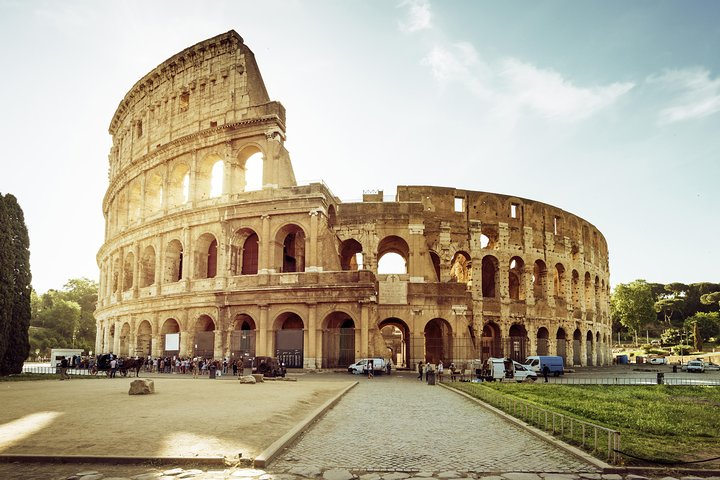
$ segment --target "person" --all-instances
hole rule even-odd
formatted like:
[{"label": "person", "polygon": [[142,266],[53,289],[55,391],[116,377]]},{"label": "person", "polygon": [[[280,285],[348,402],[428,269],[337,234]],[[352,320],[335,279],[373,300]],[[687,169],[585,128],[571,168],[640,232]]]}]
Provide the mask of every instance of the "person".
[{"label": "person", "polygon": [[391,362],[389,359],[386,363],[386,369],[387,375],[390,375],[391,373]]},{"label": "person", "polygon": [[373,360],[369,360],[367,364],[368,378],[371,379],[374,377],[374,371]]},{"label": "person", "polygon": [[438,381],[441,382],[442,382],[443,372],[444,372],[444,368],[442,360],[440,360],[438,364],[437,369]]},{"label": "person", "polygon": [[418,374],[419,372],[418,380],[421,381],[423,380],[423,375],[424,367],[422,359],[418,364]]},{"label": "person", "polygon": [[544,365],[542,369],[542,374],[544,378],[544,382],[547,383],[548,383],[548,377],[550,370],[548,366],[549,365]]},{"label": "person", "polygon": [[456,381],[456,368],[453,362],[452,361],[449,367],[449,368],[451,376],[451,381]]},{"label": "person", "polygon": [[60,364],[60,380],[64,380],[70,378],[68,374],[67,375],[68,366],[68,362],[67,358],[63,357]]},{"label": "person", "polygon": [[233,362],[232,365],[232,372],[233,376],[237,376],[238,371],[238,367],[237,362]]},{"label": "person", "polygon": [[110,362],[110,373],[109,378],[115,378],[116,371],[117,365],[117,360],[114,358],[112,358]]},{"label": "person", "polygon": [[430,380],[429,375],[432,371],[432,368],[430,363],[426,363],[425,366],[425,379],[428,384]]}]

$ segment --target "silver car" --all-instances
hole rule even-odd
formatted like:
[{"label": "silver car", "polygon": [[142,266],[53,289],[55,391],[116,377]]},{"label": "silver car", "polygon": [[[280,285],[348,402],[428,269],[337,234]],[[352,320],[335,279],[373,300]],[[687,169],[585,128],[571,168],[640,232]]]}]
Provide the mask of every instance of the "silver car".
[{"label": "silver car", "polygon": [[704,363],[700,360],[692,360],[687,363],[687,367],[686,369],[688,373],[696,372],[697,373],[703,373],[705,372],[705,368]]}]

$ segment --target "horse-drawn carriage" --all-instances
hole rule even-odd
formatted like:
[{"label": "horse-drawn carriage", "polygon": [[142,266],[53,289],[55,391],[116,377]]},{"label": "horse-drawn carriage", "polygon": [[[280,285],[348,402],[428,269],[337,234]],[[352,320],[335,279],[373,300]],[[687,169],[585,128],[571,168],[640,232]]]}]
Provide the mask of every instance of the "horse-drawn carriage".
[{"label": "horse-drawn carriage", "polygon": [[134,371],[136,376],[139,376],[139,372],[145,362],[145,357],[133,358],[116,357],[111,354],[101,354],[96,356],[96,361],[91,371],[94,376],[99,372],[103,372],[109,376],[111,372],[111,362],[114,357],[116,360],[116,373],[119,373],[123,376],[127,376],[129,371]]}]

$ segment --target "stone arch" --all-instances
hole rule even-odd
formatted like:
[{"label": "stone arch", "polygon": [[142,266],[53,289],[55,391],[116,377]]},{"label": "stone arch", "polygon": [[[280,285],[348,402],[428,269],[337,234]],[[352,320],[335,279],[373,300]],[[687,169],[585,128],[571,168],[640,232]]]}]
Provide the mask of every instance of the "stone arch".
[{"label": "stone arch", "polygon": [[139,356],[148,356],[152,354],[152,328],[151,323],[147,320],[142,320],[138,326],[137,331],[136,341],[135,354]]},{"label": "stone arch", "polygon": [[206,314],[203,314],[198,317],[194,323],[193,334],[193,355],[197,357],[210,358],[214,358],[215,331],[216,327],[215,322],[212,317]]},{"label": "stone arch", "polygon": [[413,353],[411,346],[411,336],[409,327],[402,319],[394,317],[389,317],[379,322],[378,327],[388,352],[391,352],[391,360],[393,364],[399,367],[406,367],[410,366],[412,361],[420,361],[420,353],[410,358]]},{"label": "stone arch", "polygon": [[335,311],[328,314],[322,321],[323,331],[323,353],[322,364],[323,368],[345,368],[354,363],[355,359],[356,331],[356,324],[354,319],[348,313],[341,311]]},{"label": "stone arch", "polygon": [[496,257],[491,255],[487,255],[482,258],[482,295],[486,298],[498,298],[498,289],[499,263]]},{"label": "stone arch", "polygon": [[553,272],[553,293],[556,298],[564,301],[566,294],[566,271],[564,265],[561,263],[557,263]]},{"label": "stone arch", "polygon": [[152,245],[148,245],[143,250],[141,258],[139,278],[139,287],[147,287],[155,284],[156,270],[156,258],[155,249]]},{"label": "stone arch", "polygon": [[489,321],[484,324],[481,336],[481,358],[483,361],[491,357],[502,357],[501,331],[499,325],[493,321]]},{"label": "stone arch", "polygon": [[247,192],[261,190],[264,184],[264,174],[265,156],[261,148],[255,144],[250,144],[243,147],[238,154],[238,160],[239,168],[237,171],[237,178],[233,181],[240,186],[240,191]]},{"label": "stone arch", "polygon": [[124,322],[121,327],[120,331],[119,342],[119,350],[118,355],[124,357],[128,357],[130,354],[130,334],[131,328],[129,322]]},{"label": "stone arch", "polygon": [[195,273],[194,278],[202,279],[203,278],[214,278],[217,273],[217,260],[218,242],[214,235],[210,233],[204,233],[199,237],[195,243]]},{"label": "stone arch", "polygon": [[134,271],[135,257],[132,252],[128,252],[125,256],[123,264],[123,290],[128,291],[132,289],[134,282]]},{"label": "stone arch", "polygon": [[138,180],[134,180],[129,186],[128,207],[128,224],[131,224],[140,221],[142,216],[142,207],[143,201],[141,193],[141,187]]},{"label": "stone arch", "polygon": [[593,358],[594,346],[594,337],[592,331],[588,331],[586,337],[586,366],[593,366],[594,364]]},{"label": "stone arch", "polygon": [[356,239],[349,239],[342,242],[340,246],[340,262],[342,270],[357,270],[363,268],[362,245]]},{"label": "stone arch", "polygon": [[[197,163],[197,168],[195,176],[194,195],[197,200],[203,200],[222,195],[223,191],[224,166],[224,162],[219,154],[212,153],[207,155]],[[220,183],[219,189],[218,182]]]},{"label": "stone arch", "polygon": [[304,332],[305,324],[299,314],[291,311],[287,311],[278,315],[274,321],[275,339],[275,356],[289,368],[302,368],[304,364]]},{"label": "stone arch", "polygon": [[578,327],[573,334],[573,365],[581,365],[581,355],[582,337],[582,333]]},{"label": "stone arch", "polygon": [[333,229],[337,222],[336,209],[334,205],[330,205],[328,206],[327,215],[327,219],[328,227],[332,229]]},{"label": "stone arch", "polygon": [[549,337],[549,333],[548,329],[544,327],[540,327],[537,332],[537,346],[536,350],[537,354],[542,356],[549,355],[550,347]]},{"label": "stone arch", "polygon": [[129,210],[128,199],[128,192],[127,193],[124,189],[117,194],[115,202],[115,208],[116,212],[115,219],[116,220],[115,225],[117,229],[122,229],[128,225],[128,214]]},{"label": "stone arch", "polygon": [[515,323],[510,326],[508,334],[507,345],[505,350],[506,354],[505,356],[519,362],[523,362],[527,356],[528,340],[528,334],[524,325],[519,323]]},{"label": "stone arch", "polygon": [[145,185],[144,214],[146,217],[161,210],[162,209],[163,195],[163,180],[160,174],[153,172],[147,175]]},{"label": "stone arch", "polygon": [[539,259],[535,261],[533,268],[533,295],[536,300],[543,300],[547,298],[548,282],[548,272],[546,264],[543,260]]},{"label": "stone arch", "polygon": [[173,208],[181,206],[189,202],[190,198],[190,168],[188,164],[184,162],[179,162],[172,167],[168,182],[167,202],[169,208]]},{"label": "stone arch", "polygon": [[233,362],[243,359],[256,357],[256,338],[257,330],[255,320],[249,315],[245,313],[240,313],[234,316],[230,333],[230,357]]},{"label": "stone arch", "polygon": [[161,351],[164,356],[178,355],[180,350],[181,331],[179,322],[173,318],[167,318],[163,323],[160,330]]},{"label": "stone arch", "polygon": [[580,277],[578,271],[573,269],[571,275],[571,300],[572,306],[575,311],[575,318],[579,314],[581,307],[581,294]]},{"label": "stone arch", "polygon": [[293,272],[304,272],[305,268],[306,234],[303,228],[296,224],[286,224],[278,230],[275,236],[275,258],[276,263],[275,268],[284,273]]},{"label": "stone arch", "polygon": [[451,262],[450,273],[450,281],[460,283],[471,284],[472,276],[472,264],[470,255],[467,252],[459,251],[455,253]]},{"label": "stone arch", "polygon": [[593,290],[592,285],[592,278],[590,273],[586,271],[584,277],[584,290],[585,306],[586,310],[590,310],[593,304],[592,297]]},{"label": "stone arch", "polygon": [[[404,274],[408,273],[409,249],[408,243],[404,238],[393,235],[384,237],[379,243],[377,252],[378,266],[378,273],[387,274]],[[400,257],[404,263],[400,266]]]},{"label": "stone arch", "polygon": [[111,288],[113,293],[117,293],[119,289],[119,284],[121,269],[120,258],[116,257],[113,262],[112,275],[112,284]]},{"label": "stone arch", "polygon": [[435,318],[426,323],[424,330],[425,348],[425,361],[429,363],[436,364],[441,360],[445,365],[449,365],[452,361],[453,356],[452,333],[452,328],[447,320],[440,318]]},{"label": "stone arch", "polygon": [[565,331],[562,327],[558,327],[556,334],[556,355],[563,358],[564,365],[567,365],[567,335]]},{"label": "stone arch", "polygon": [[594,279],[594,308],[599,319],[601,308],[600,306],[602,297],[601,296],[602,291],[600,285],[600,278],[596,275]]},{"label": "stone arch", "polygon": [[525,265],[523,259],[517,255],[511,258],[509,265],[508,277],[509,297],[511,300],[525,301],[525,280],[524,282],[525,274]]},{"label": "stone arch", "polygon": [[230,258],[231,271],[233,275],[254,275],[258,273],[259,263],[259,238],[256,232],[250,228],[240,228],[233,234],[231,242],[231,260]]},{"label": "stone arch", "polygon": [[164,274],[163,283],[173,283],[179,281],[183,278],[183,244],[178,240],[173,238],[167,245],[165,249]]}]

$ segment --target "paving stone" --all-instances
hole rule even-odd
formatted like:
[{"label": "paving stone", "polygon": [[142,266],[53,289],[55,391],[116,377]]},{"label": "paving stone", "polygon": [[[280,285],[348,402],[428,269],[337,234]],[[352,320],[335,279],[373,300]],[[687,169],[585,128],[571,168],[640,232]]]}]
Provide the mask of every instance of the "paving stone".
[{"label": "paving stone", "polygon": [[500,475],[507,480],[541,480],[540,476],[534,473],[516,472],[509,473],[505,473]]},{"label": "paving stone", "polygon": [[128,477],[103,477],[103,479],[101,480],[132,480]]},{"label": "paving stone", "polygon": [[383,474],[382,477],[385,480],[402,480],[406,479],[410,477],[410,473],[400,472],[393,472],[395,473]]},{"label": "paving stone", "polygon": [[503,477],[496,475],[491,475],[487,476],[478,476],[478,480],[504,480]]},{"label": "paving stone", "polygon": [[80,476],[78,480],[98,480],[103,479],[104,475],[97,473],[96,474],[92,474]]},{"label": "paving stone", "polygon": [[678,478],[669,476],[666,476],[659,480],[679,480]]},{"label": "paving stone", "polygon": [[435,474],[432,472],[424,471],[420,471],[413,474],[414,479],[415,478],[426,478],[431,477]]},{"label": "paving stone", "polygon": [[706,480],[702,477],[692,476],[684,476],[679,479],[681,480]]},{"label": "paving stone", "polygon": [[101,474],[97,471],[82,471],[84,472],[79,472],[74,475],[75,476],[81,477],[85,476]]},{"label": "paving stone", "polygon": [[602,476],[601,474],[593,473],[581,473],[579,476],[584,479],[591,480],[602,480]]},{"label": "paving stone", "polygon": [[461,474],[456,471],[444,471],[437,474],[437,477],[443,479],[455,479],[460,478],[463,476]]},{"label": "paving stone", "polygon": [[322,470],[316,467],[308,466],[298,466],[292,468],[287,471],[287,473],[304,477],[311,478],[322,475]]},{"label": "paving stone", "polygon": [[248,468],[243,468],[237,470],[233,472],[233,476],[256,477],[258,477],[266,474],[267,472],[264,470]]},{"label": "paving stone", "polygon": [[159,476],[160,478],[161,474],[157,472],[151,472],[147,473],[141,474],[131,477],[132,480],[156,480]]},{"label": "paving stone", "polygon": [[348,470],[335,468],[327,470],[323,473],[323,478],[326,480],[351,480],[356,477]]},{"label": "paving stone", "polygon": [[182,478],[190,478],[205,473],[201,470],[197,469],[190,469],[192,470],[187,470],[178,475],[177,478],[181,479]]},{"label": "paving stone", "polygon": [[[576,475],[568,474],[561,474],[552,473],[548,474],[539,474],[545,480],[575,480],[578,478]],[[622,480],[621,476],[619,479],[611,479],[614,480]],[[610,478],[606,480],[611,480]],[[605,478],[605,475],[602,476]]]},{"label": "paving stone", "polygon": [[623,479],[622,475],[616,474],[603,474],[602,477],[603,480],[623,480]]},{"label": "paving stone", "polygon": [[648,477],[638,475],[630,474],[625,477],[626,480],[648,480]]},{"label": "paving stone", "polygon": [[175,469],[170,469],[162,472],[163,476],[172,476],[181,474],[184,470],[181,468],[173,468]]},{"label": "paving stone", "polygon": [[379,480],[382,478],[380,474],[373,472],[371,473],[366,473],[359,476],[359,480]]}]

